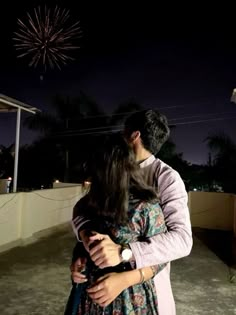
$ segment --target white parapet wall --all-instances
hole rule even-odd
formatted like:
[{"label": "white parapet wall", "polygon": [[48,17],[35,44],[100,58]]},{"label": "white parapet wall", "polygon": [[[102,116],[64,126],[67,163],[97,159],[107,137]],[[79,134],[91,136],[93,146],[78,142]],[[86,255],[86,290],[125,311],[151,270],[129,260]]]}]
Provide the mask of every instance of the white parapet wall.
[{"label": "white parapet wall", "polygon": [[[82,197],[83,193],[81,185],[62,187],[67,185],[62,184],[60,188],[34,191],[26,193],[9,193],[0,195],[0,252],[16,246],[21,245],[36,239],[35,235],[41,235],[45,232],[49,232],[60,225],[70,222],[73,208],[77,201]],[[236,196],[231,194],[219,193],[195,192],[189,192],[189,204],[192,226],[210,229],[233,230],[236,236]]]},{"label": "white parapet wall", "polygon": [[75,204],[82,196],[82,190],[81,185],[78,185],[70,187],[50,189],[46,190],[41,190],[24,193],[0,194],[0,251],[3,251],[12,247],[22,244],[28,239],[32,238],[36,233],[58,226],[71,220],[73,208]]},{"label": "white parapet wall", "polygon": [[193,227],[197,227],[210,229],[229,230],[236,232],[236,222],[235,224],[236,216],[236,195],[224,193],[212,192],[202,192],[189,192],[189,204],[191,219],[191,223]]}]

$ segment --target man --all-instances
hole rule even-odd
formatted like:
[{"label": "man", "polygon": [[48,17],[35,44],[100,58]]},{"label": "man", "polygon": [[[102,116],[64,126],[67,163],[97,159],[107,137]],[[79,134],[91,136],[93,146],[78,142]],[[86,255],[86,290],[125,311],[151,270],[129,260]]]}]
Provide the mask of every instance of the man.
[{"label": "man", "polygon": [[[114,243],[111,240],[108,235],[96,234],[93,236],[87,236],[86,231],[91,229],[92,223],[86,216],[86,208],[84,213],[78,212],[75,206],[73,217],[73,227],[79,239],[81,238],[91,257],[95,264],[101,268],[118,265],[122,260],[128,260],[139,268],[166,263],[179,258],[186,256],[190,253],[192,246],[192,237],[189,213],[187,202],[187,195],[184,184],[178,173],[169,166],[154,156],[160,149],[169,136],[169,129],[166,117],[153,110],[145,110],[132,114],[125,122],[124,134],[134,151],[136,158],[144,172],[144,176],[149,184],[157,189],[165,219],[168,230],[166,233],[157,235],[150,238],[150,242],[137,242],[129,244],[130,250]],[[165,267],[155,278],[155,285],[157,290],[158,302],[158,310],[160,315],[175,315],[175,305],[172,293],[170,281],[170,263]],[[98,244],[89,249],[89,244],[97,240],[101,240]]]}]

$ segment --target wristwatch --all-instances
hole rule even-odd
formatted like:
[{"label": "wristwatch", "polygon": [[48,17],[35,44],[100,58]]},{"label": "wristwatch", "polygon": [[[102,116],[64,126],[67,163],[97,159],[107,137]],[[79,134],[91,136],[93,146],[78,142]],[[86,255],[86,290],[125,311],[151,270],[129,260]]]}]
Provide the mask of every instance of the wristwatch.
[{"label": "wristwatch", "polygon": [[121,261],[123,262],[127,262],[131,260],[132,256],[133,256],[132,251],[129,247],[128,245],[122,245],[120,252]]}]

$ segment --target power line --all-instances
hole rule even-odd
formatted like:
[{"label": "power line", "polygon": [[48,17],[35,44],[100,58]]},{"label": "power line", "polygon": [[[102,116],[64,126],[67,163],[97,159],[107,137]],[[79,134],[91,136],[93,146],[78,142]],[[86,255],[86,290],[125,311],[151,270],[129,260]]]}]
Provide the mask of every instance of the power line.
[{"label": "power line", "polygon": [[[108,132],[114,129],[120,128],[119,129],[120,131],[123,127],[123,125],[111,125],[109,126],[105,126],[92,128],[88,128],[77,130],[67,130],[56,133],[54,136],[58,135],[76,135],[80,134],[82,135],[86,135],[90,134],[89,131],[95,131],[95,132],[100,130],[104,132],[106,131]],[[171,121],[181,120],[185,119],[196,118],[204,116],[204,117],[208,116],[217,115],[232,114],[236,114],[236,112],[221,112],[217,113],[209,113],[205,114],[205,113],[197,115],[188,116],[176,118],[168,119],[169,123]],[[174,123],[174,125],[188,124],[188,122],[183,122],[181,123]],[[215,120],[229,119],[228,118],[224,118],[220,117],[222,118],[215,118]],[[214,118],[209,119],[211,120],[201,120],[203,121],[201,122],[206,121],[214,120]],[[231,118],[230,116],[229,120]]]},{"label": "power line", "polygon": [[[83,118],[75,119],[79,121],[80,120],[91,119],[99,117],[108,117],[112,118],[114,116],[129,115],[134,113],[141,112],[146,109],[142,108],[144,109],[132,111],[126,112],[117,113],[113,114],[103,114],[93,115],[89,115]],[[174,108],[182,108],[185,106],[168,106],[167,107],[151,108],[154,110],[171,109]],[[72,119],[74,118],[70,119],[68,120],[74,120]]]},{"label": "power line", "polygon": [[175,118],[168,119],[168,121],[183,120],[183,119],[196,118],[203,116],[212,116],[219,115],[232,114],[236,114],[236,111],[232,112],[226,112],[210,113],[204,113],[196,115],[191,116],[187,116],[183,117]]},{"label": "power line", "polygon": [[66,134],[64,133],[51,135],[51,137],[55,137],[60,135],[61,136],[77,136],[92,135],[96,135],[106,133],[108,133],[106,134],[120,131],[124,130],[122,129],[124,128],[120,128],[118,129],[114,129],[99,131],[82,133],[74,131],[76,132],[68,134]]},{"label": "power line", "polygon": [[[118,128],[120,129],[115,129],[100,131],[95,132],[77,133],[76,132],[72,134],[61,134],[61,136],[79,136],[92,135],[107,134],[115,132],[118,132],[123,130],[123,128]],[[178,123],[174,124],[175,126],[178,125],[182,125],[193,124],[206,122],[210,121],[225,120],[229,119],[233,119],[236,117],[228,117],[226,118],[220,118],[212,119],[202,120],[186,122]]]},{"label": "power line", "polygon": [[[92,132],[82,133],[64,134],[62,135],[65,136],[77,136],[92,135],[96,135],[109,133],[118,132],[123,130],[123,128],[118,128],[120,129],[114,129],[102,131]],[[173,125],[184,125],[191,124],[202,123],[210,121],[217,121],[222,120],[235,119],[236,117],[226,117],[224,118],[215,118],[203,120],[194,121],[184,122],[176,123]],[[116,126],[119,127],[121,126]]]},{"label": "power line", "polygon": [[[103,114],[93,115],[89,115],[85,117],[77,119],[78,121],[81,120],[87,119],[91,119],[99,117],[110,117],[122,115],[130,114],[138,112],[141,112],[146,109],[144,108],[140,110],[131,111],[127,112],[123,112],[114,114]],[[161,110],[177,108],[183,108],[190,105],[194,105],[188,103],[187,105],[171,106],[166,106],[155,108],[151,108],[154,110]],[[210,105],[213,103],[206,102],[205,103],[201,103],[201,105]],[[70,120],[72,120],[71,118]]]},{"label": "power line", "polygon": [[[131,115],[131,114],[144,111],[143,110],[144,109],[140,110],[128,112],[124,112],[115,114],[108,115],[110,114],[102,115],[104,114],[99,115],[85,116],[87,117],[77,119],[75,118],[76,121],[86,120],[90,118],[93,119],[93,118],[102,117],[108,117],[112,118],[114,116],[129,114]],[[123,127],[123,125],[110,125],[112,126],[107,126],[91,128],[84,128],[79,130],[80,132],[87,131],[107,129],[118,127]],[[185,106],[170,106],[166,107],[155,108],[152,110],[167,109],[178,108],[182,108]],[[55,135],[57,135],[69,133],[73,133],[79,131],[77,130],[67,130],[59,132]],[[70,119],[68,120],[72,120],[74,119]]]},{"label": "power line", "polygon": [[226,120],[231,119],[235,119],[236,117],[227,117],[223,118],[215,118],[203,120],[194,121],[178,123],[174,124],[177,125],[192,124],[205,122],[212,121]]}]

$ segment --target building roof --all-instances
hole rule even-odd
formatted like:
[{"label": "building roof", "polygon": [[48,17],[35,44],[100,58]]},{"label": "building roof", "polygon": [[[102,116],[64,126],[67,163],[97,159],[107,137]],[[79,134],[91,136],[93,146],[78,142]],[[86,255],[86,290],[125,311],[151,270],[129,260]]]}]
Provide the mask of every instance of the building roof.
[{"label": "building roof", "polygon": [[29,105],[12,98],[9,97],[2,94],[0,94],[0,113],[3,112],[12,112],[17,111],[18,107],[19,108],[24,111],[30,112],[31,113],[35,113],[41,111],[35,107],[33,107]]}]

